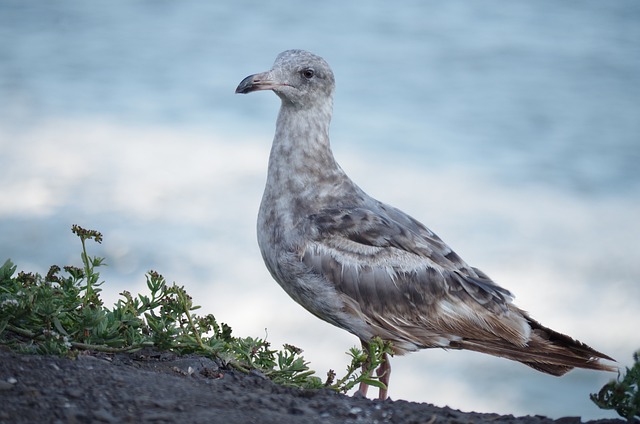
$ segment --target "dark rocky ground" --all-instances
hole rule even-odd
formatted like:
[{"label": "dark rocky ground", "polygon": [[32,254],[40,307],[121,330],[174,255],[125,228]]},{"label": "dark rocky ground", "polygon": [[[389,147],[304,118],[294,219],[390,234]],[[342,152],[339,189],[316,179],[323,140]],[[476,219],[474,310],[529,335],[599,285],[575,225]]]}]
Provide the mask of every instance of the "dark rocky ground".
[{"label": "dark rocky ground", "polygon": [[[313,423],[418,423],[422,424],[445,423],[477,423],[481,422],[533,424],[548,423],[580,423],[580,417],[570,417],[553,420],[543,417],[517,417],[492,414],[465,413],[447,408],[440,408],[429,404],[400,401],[378,401],[341,395],[329,390],[310,391],[277,386],[263,376],[222,369],[212,360],[197,356],[179,357],[169,353],[156,353],[152,352],[110,355],[98,353],[83,353],[75,360],[50,356],[23,355],[0,350],[0,423],[262,423],[266,424]],[[620,420],[598,420],[590,423],[625,423]]]}]

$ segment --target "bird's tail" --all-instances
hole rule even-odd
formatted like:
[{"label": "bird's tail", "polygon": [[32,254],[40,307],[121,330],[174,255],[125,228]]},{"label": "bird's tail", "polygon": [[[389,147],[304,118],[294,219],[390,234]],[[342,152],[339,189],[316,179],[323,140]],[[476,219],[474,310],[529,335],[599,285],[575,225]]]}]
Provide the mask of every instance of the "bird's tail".
[{"label": "bird's tail", "polygon": [[531,318],[527,317],[532,330],[529,342],[524,346],[518,346],[501,339],[491,340],[480,340],[464,339],[457,342],[455,347],[489,354],[520,362],[539,371],[559,377],[574,368],[581,368],[617,372],[617,367],[600,363],[600,359],[615,361],[610,357],[573,338],[545,327]]}]

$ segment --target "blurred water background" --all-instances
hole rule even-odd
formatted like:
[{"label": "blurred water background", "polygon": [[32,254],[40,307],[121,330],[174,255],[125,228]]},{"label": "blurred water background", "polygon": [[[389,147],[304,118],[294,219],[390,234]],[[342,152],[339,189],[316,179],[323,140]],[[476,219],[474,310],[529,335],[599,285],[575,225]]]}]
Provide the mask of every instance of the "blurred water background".
[{"label": "blurred water background", "polygon": [[[245,75],[269,69],[278,52],[299,47],[320,54],[330,63],[338,80],[331,140],[339,163],[369,194],[401,208],[429,226],[467,260],[516,294],[516,303],[546,325],[585,341],[629,366],[632,353],[640,345],[640,1],[609,1],[495,0],[488,1],[324,2],[91,1],[39,2],[0,0],[0,262],[10,257],[22,270],[46,272],[50,264],[79,264],[79,243],[68,229],[74,223],[103,232],[104,244],[90,246],[91,252],[106,257],[104,296],[112,304],[122,290],[145,292],[144,272],[152,268],[186,287],[202,310],[231,325],[237,335],[267,336],[275,347],[287,342],[299,346],[321,377],[330,367],[341,373],[348,359],[344,352],[358,340],[310,315],[285,295],[265,270],[255,240],[255,223],[279,101],[272,93],[233,95],[236,85]],[[615,375],[577,370],[560,379],[538,373],[522,365],[474,353],[425,351],[394,359],[390,397],[478,411],[592,418],[616,416],[596,408],[587,397]]]}]

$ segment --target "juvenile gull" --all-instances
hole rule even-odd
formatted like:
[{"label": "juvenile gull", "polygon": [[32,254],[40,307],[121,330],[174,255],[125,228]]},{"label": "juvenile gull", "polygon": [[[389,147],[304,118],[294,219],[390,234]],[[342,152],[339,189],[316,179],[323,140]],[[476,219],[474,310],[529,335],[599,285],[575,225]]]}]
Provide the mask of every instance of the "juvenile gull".
[{"label": "juvenile gull", "polygon": [[[288,50],[278,55],[271,71],[248,76],[237,86],[236,93],[248,93],[259,90],[272,90],[281,98],[281,104],[269,160],[267,181],[258,216],[258,242],[264,261],[272,276],[291,297],[314,315],[359,337],[365,350],[373,336],[392,342],[394,353],[399,354],[426,348],[467,349],[515,360],[545,373],[560,376],[575,367],[611,371],[616,369],[597,360],[611,358],[572,338],[543,326],[512,303],[512,294],[492,281],[485,273],[467,264],[432,231],[400,210],[371,198],[348,177],[336,162],[330,148],[329,129],[333,106],[334,76],[328,64],[320,57],[302,50]],[[389,359],[387,356],[377,372],[385,386],[378,394],[381,399],[386,399],[390,373]],[[358,391],[366,397],[367,385],[362,383]]]}]

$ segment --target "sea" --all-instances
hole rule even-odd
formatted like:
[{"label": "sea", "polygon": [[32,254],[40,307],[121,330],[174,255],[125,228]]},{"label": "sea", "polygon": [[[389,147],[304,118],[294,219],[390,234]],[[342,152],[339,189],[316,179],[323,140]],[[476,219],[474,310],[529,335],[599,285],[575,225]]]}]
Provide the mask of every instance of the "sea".
[{"label": "sea", "polygon": [[[0,0],[0,263],[10,258],[21,270],[46,273],[50,265],[80,265],[80,243],[70,230],[72,223],[102,232],[105,241],[88,245],[89,254],[105,257],[108,266],[101,269],[103,298],[111,306],[123,290],[146,294],[145,272],[155,270],[188,290],[202,314],[212,314],[232,327],[235,335],[267,338],[274,348],[286,343],[298,346],[321,379],[330,368],[343,374],[349,360],[345,352],[359,342],[354,336],[315,318],[288,297],[266,271],[256,243],[256,220],[280,100],[269,91],[237,96],[233,90],[245,76],[270,69],[277,53],[297,47],[323,56],[333,68],[337,83],[331,134],[334,153],[341,166],[368,194],[402,209],[431,228],[464,258],[517,296],[515,302],[543,324],[578,339],[615,358],[622,370],[632,364],[632,353],[640,348],[640,2],[633,0],[487,0],[326,2],[277,1],[68,0],[59,2]],[[577,370],[557,379],[519,364],[477,353],[429,350],[393,358],[390,397],[473,411],[521,415],[580,416],[586,419],[616,417],[615,413],[598,409],[588,397],[617,374]]]}]

